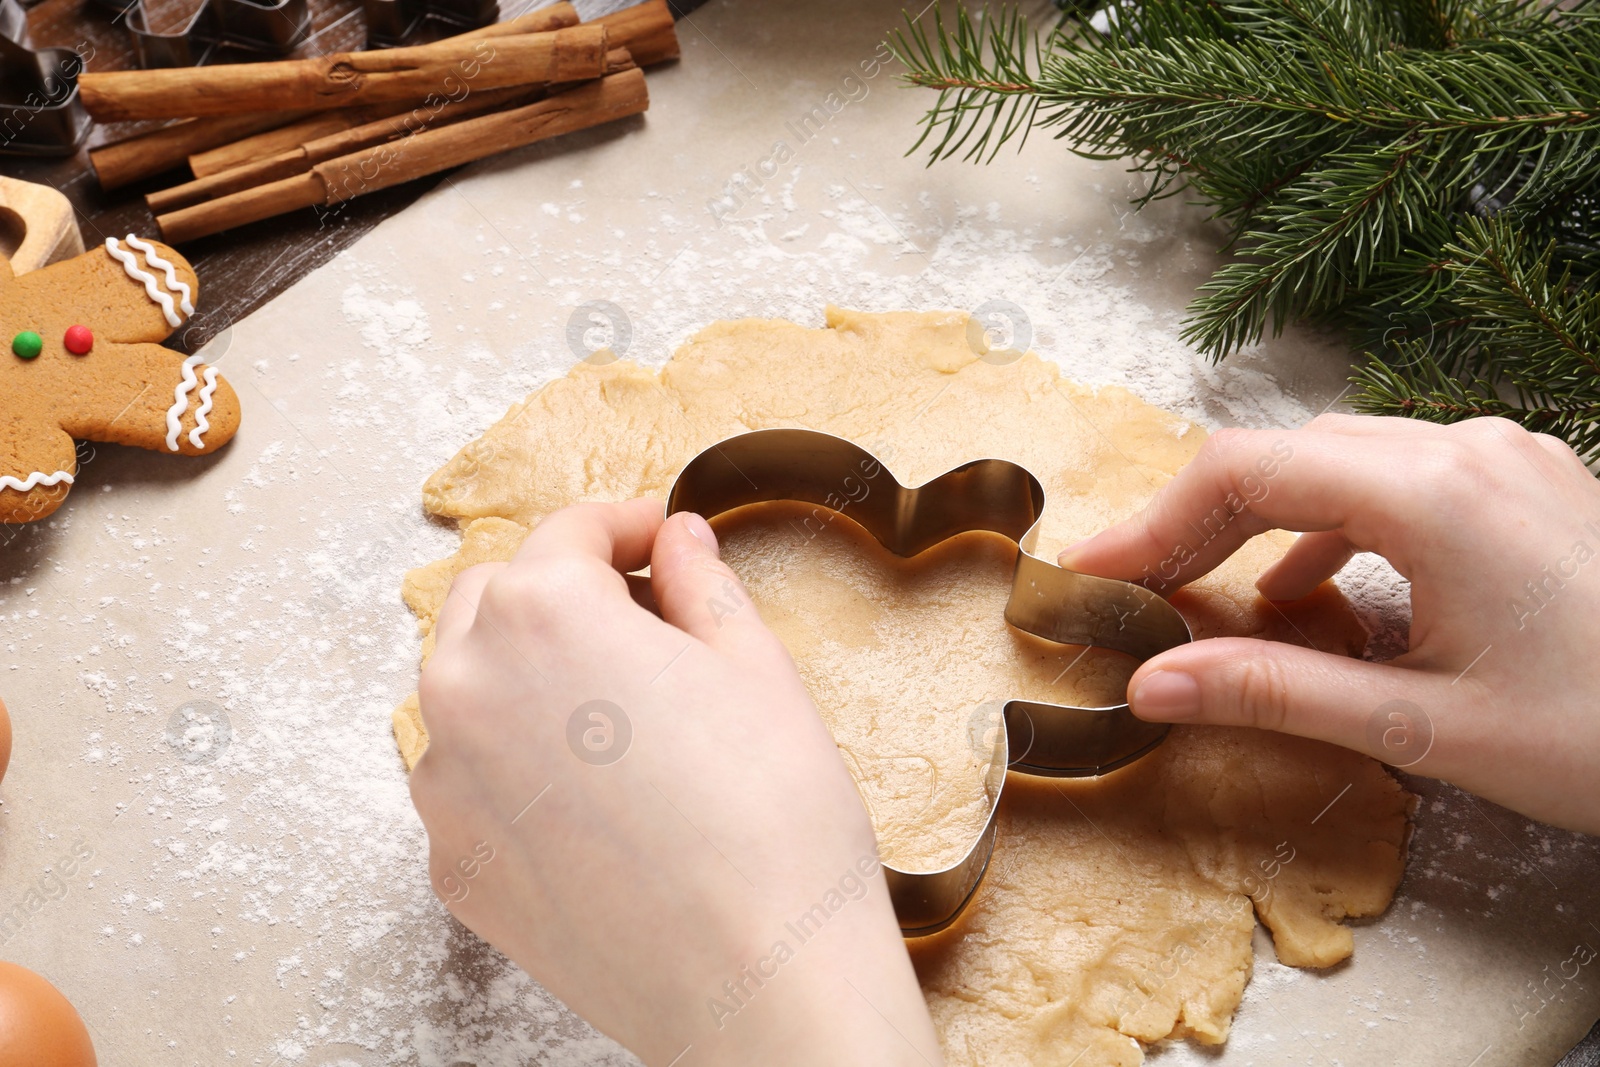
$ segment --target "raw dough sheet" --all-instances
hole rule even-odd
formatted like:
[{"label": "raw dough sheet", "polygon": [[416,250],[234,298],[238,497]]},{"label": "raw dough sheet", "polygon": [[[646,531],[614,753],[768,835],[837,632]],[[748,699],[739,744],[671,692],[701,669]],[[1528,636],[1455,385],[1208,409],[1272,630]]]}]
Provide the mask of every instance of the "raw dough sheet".
[{"label": "raw dough sheet", "polygon": [[[1218,235],[1178,198],[1132,214],[1121,169],[1073,159],[1042,138],[984,168],[902,158],[929,98],[859,71],[900,17],[897,4],[711,2],[681,27],[685,61],[651,76],[652,110],[641,120],[513,154],[459,174],[220,339],[217,363],[241,394],[243,428],[225,452],[192,462],[97,446],[66,506],[47,524],[11,532],[0,565],[4,695],[16,725],[13,765],[0,788],[0,914],[16,914],[0,953],[54,979],[87,1017],[106,1067],[235,1063],[266,1067],[630,1062],[446,918],[425,883],[425,848],[387,726],[391,708],[415,685],[416,623],[394,592],[400,572],[453,551],[456,533],[422,518],[418,491],[429,474],[525,396],[578,361],[567,327],[580,304],[605,300],[626,314],[631,358],[657,363],[706,323],[758,314],[820,327],[825,304],[870,310],[962,308],[1002,299],[1026,310],[1036,350],[1086,386],[1115,385],[1204,425],[1296,425],[1339,399],[1347,369],[1338,340],[1296,332],[1214,368],[1177,340],[1182,307],[1209,269]],[[1425,781],[1412,857],[1394,907],[1355,931],[1353,961],[1320,976],[1280,967],[1264,939],[1229,1044],[1217,1055],[1180,1043],[1151,1055],[1156,1064],[1552,1064],[1600,1013],[1593,964],[1573,970],[1574,946],[1598,944],[1594,841],[1546,829]],[[232,731],[218,760],[187,762],[166,737],[175,712],[197,700],[225,709]],[[1397,622],[1392,575],[1365,567],[1345,583],[1363,619]],[[736,172],[768,160],[781,140],[791,156],[723,218],[710,212]],[[61,887],[46,872],[81,838],[95,858]],[[803,142],[789,127],[817,106],[828,118]]]},{"label": "raw dough sheet", "polygon": [[[1150,758],[1100,781],[1013,781],[999,816],[1002,837],[985,883],[958,925],[914,946],[914,957],[951,1065],[1140,1064],[1139,1045],[1178,1035],[1221,1044],[1251,970],[1252,908],[1272,930],[1279,960],[1326,969],[1349,958],[1353,935],[1339,920],[1380,915],[1400,880],[1411,798],[1378,763],[1339,749],[1255,732],[1179,729]],[[732,431],[798,422],[871,445],[910,485],[925,482],[976,454],[1022,462],[1040,478],[1047,498],[1036,549],[1045,557],[1136,507],[1194,456],[1205,434],[1115,387],[1085,391],[1035,355],[991,348],[966,312],[866,314],[830,309],[822,330],[764,318],[710,325],[682,347],[657,376],[631,364],[580,366],[514,408],[427,480],[425,508],[464,525],[458,553],[407,574],[404,597],[425,625],[424,656],[454,575],[487,559],[509,560],[529,528],[567,502],[666,494],[661,479]],[[1034,641],[1002,621],[1015,548],[996,536],[965,534],[908,561],[896,560],[856,527],[808,506],[786,502],[716,519],[723,554],[792,654],[860,789],[886,861],[932,871],[958,861],[985,824],[993,750],[983,743],[993,702],[1005,696],[1096,705],[1119,701],[1134,662],[1125,655]],[[1197,637],[1253,635],[1359,655],[1367,636],[1331,585],[1283,610],[1257,597],[1251,581],[1291,540],[1278,532],[1251,541],[1222,567],[1174,597]],[[395,736],[409,765],[422,753],[425,727],[413,698],[395,713]],[[1265,493],[1295,462],[1287,440],[1262,470]]]}]

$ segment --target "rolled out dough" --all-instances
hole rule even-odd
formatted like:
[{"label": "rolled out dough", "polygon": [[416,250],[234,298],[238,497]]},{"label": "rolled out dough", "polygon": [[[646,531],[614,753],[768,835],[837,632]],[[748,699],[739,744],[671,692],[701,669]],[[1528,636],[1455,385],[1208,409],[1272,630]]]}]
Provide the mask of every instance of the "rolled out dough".
[{"label": "rolled out dough", "polygon": [[[1387,906],[1402,874],[1411,799],[1379,763],[1337,748],[1249,731],[1177,728],[1154,756],[1099,780],[1045,781],[1013,775],[1004,798],[996,855],[979,895],[956,927],[911,949],[951,1064],[1140,1064],[1142,1043],[1180,1035],[1221,1043],[1251,972],[1255,917],[1269,926],[1281,962],[1326,968],[1350,956],[1353,936],[1340,920],[1375,915]],[[403,596],[422,622],[424,661],[432,648],[431,626],[455,573],[478,562],[509,558],[528,530],[550,511],[577,501],[663,495],[682,464],[713,441],[747,429],[797,424],[841,434],[875,451],[901,480],[916,484],[975,456],[1001,456],[1029,466],[1049,494],[1039,548],[1046,555],[1133,512],[1198,450],[1204,432],[1117,389],[1085,390],[1033,355],[975,350],[964,313],[864,314],[830,309],[823,330],[768,319],[718,323],[698,333],[657,374],[627,363],[582,364],[529,397],[428,479],[424,506],[464,528],[458,552],[406,575]],[[984,702],[1007,698],[1104,699],[1121,692],[1132,663],[1114,654],[1045,645],[1007,628],[1002,617],[1014,547],[993,535],[965,534],[909,562],[893,558],[848,522],[800,525],[791,505],[773,504],[717,523],[725,558],[746,581],[762,616],[789,646],[860,787],[887,858],[928,861],[961,853],[988,811],[970,725]],[[1284,534],[1256,538],[1222,568],[1174,598],[1198,636],[1257,635],[1358,655],[1366,635],[1331,586],[1282,611],[1258,599],[1252,580],[1289,542]],[[427,744],[414,695],[394,713],[395,735],[409,767]]]}]

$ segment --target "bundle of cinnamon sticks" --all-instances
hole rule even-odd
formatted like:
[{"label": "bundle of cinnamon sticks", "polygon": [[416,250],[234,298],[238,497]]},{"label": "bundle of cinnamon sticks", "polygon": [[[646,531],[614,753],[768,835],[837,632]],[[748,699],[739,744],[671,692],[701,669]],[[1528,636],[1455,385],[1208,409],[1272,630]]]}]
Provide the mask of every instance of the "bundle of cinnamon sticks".
[{"label": "bundle of cinnamon sticks", "polygon": [[194,179],[146,196],[164,240],[177,244],[301,208],[329,205],[544,139],[642,112],[649,106],[642,68],[678,57],[679,47],[667,0],[648,2],[583,24],[570,3],[560,2],[515,19],[425,45],[289,61],[81,75],[78,87],[91,116],[105,120],[176,118],[185,120],[90,152],[101,186],[111,189],[188,164]]}]

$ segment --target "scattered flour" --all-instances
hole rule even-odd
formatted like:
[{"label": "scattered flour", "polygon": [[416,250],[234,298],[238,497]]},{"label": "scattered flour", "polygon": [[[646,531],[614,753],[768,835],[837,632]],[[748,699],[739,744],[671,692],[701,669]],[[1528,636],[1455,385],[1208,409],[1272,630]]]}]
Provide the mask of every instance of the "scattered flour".
[{"label": "scattered flour", "polygon": [[[1135,281],[1189,217],[1172,211],[1119,216],[1072,234],[1009,223],[1006,205],[893,204],[872,185],[802,161],[720,227],[710,227],[701,203],[638,191],[653,224],[596,252],[573,237],[580,222],[608,211],[590,185],[545,186],[522,219],[469,223],[455,239],[477,245],[481,264],[441,292],[425,290],[359,244],[320,271],[358,345],[238,369],[265,398],[277,375],[316,395],[310,405],[272,395],[283,422],[252,412],[270,438],[219,503],[247,551],[222,568],[199,552],[174,570],[173,517],[142,529],[104,498],[79,492],[61,521],[100,524],[117,549],[73,577],[87,595],[102,575],[146,583],[150,597],[174,580],[187,603],[174,617],[143,617],[138,603],[105,598],[79,621],[78,688],[113,720],[138,719],[164,759],[158,771],[130,775],[115,812],[145,834],[144,870],[107,880],[92,912],[99,936],[131,953],[162,953],[177,928],[209,931],[209,964],[234,968],[196,1009],[219,1027],[209,1046],[176,1050],[170,1062],[272,1065],[603,1065],[634,1063],[446,916],[426,883],[426,845],[388,729],[388,710],[413,687],[417,649],[414,623],[395,596],[403,569],[450,552],[456,535],[420,515],[417,488],[428,473],[530,391],[567,371],[578,355],[564,346],[566,312],[587,300],[617,299],[627,320],[628,357],[656,366],[697,329],[715,320],[756,314],[818,325],[827,302],[869,310],[966,308],[1001,299],[1024,310],[1035,349],[1087,385],[1116,384],[1207,425],[1298,426],[1317,411],[1269,373],[1256,352],[1213,366],[1179,340],[1179,310],[1154,306]],[[1436,988],[1421,933],[1443,921],[1428,883],[1458,878],[1443,857],[1460,849],[1479,851],[1492,884],[1455,887],[1491,916],[1506,907],[1504,885],[1585,850],[1585,840],[1496,815],[1526,848],[1511,860],[1479,816],[1451,787],[1419,782],[1426,796],[1412,869],[1388,918],[1358,933],[1416,953],[1419,989]],[[1339,580],[1374,636],[1373,653],[1385,659],[1404,649],[1408,589],[1381,561],[1360,557]],[[1269,1000],[1316,981],[1262,953],[1232,1043],[1244,1063],[1271,1053]],[[230,715],[232,738],[215,762],[182,762],[158,738],[173,705],[200,698]],[[271,1043],[233,1045],[230,1028],[263,981],[296,1005]],[[17,657],[33,649],[28,628],[41,609],[60,615],[70,596],[45,604],[11,582],[0,601]],[[91,716],[81,733],[81,762],[115,769],[128,755]],[[1350,1008],[1375,1025],[1397,1024],[1437,1006],[1396,1003],[1370,991]],[[159,643],[165,674],[141,677],[117,653],[133,641]],[[296,513],[266,513],[262,494],[314,483]],[[1211,1062],[1178,1042],[1152,1052],[1160,1064]],[[302,407],[326,412],[328,427],[315,433],[296,421]],[[432,210],[455,194],[440,190],[411,211]],[[258,932],[271,928],[273,950],[257,949]]]}]

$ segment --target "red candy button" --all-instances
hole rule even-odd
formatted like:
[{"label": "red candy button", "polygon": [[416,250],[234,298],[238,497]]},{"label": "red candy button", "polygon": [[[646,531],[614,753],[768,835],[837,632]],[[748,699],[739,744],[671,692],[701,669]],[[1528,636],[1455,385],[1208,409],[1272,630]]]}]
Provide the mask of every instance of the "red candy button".
[{"label": "red candy button", "polygon": [[83,355],[88,353],[92,348],[94,340],[92,333],[88,328],[81,325],[73,325],[66,330],[64,338],[64,346],[71,353],[75,355]]}]

